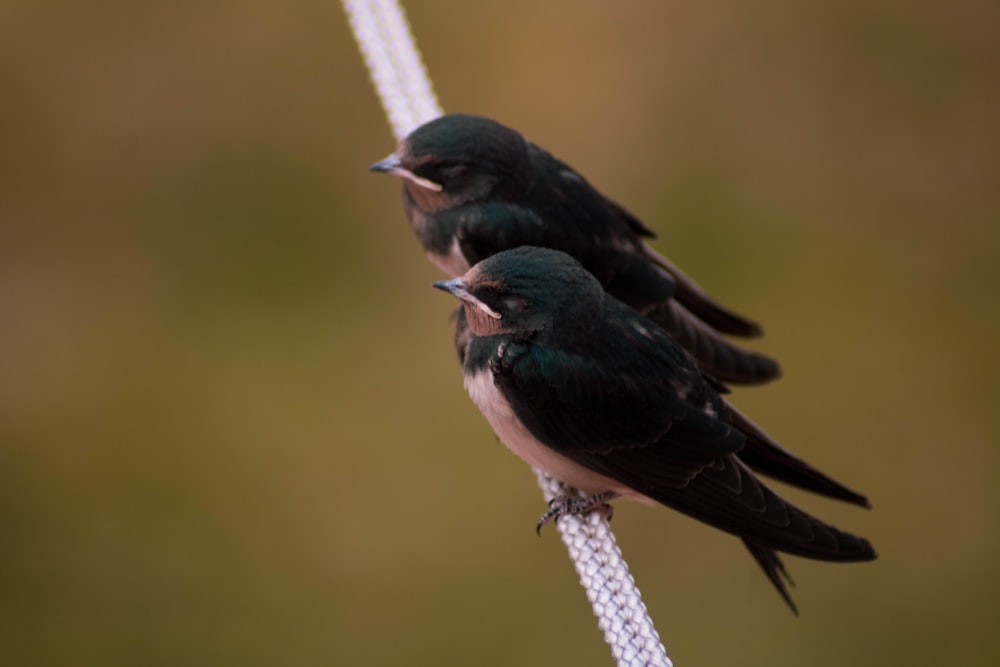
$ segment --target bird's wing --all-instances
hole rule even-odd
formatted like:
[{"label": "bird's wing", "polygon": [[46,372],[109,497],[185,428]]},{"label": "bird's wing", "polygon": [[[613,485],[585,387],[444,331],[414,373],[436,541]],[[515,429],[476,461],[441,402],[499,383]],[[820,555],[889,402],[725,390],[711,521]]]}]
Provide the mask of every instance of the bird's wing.
[{"label": "bird's wing", "polygon": [[587,341],[599,356],[569,352],[537,342],[512,340],[500,347],[489,363],[495,382],[520,419],[543,443],[561,452],[577,451],[604,454],[620,449],[643,449],[654,445],[679,457],[731,454],[744,446],[744,435],[712,414],[711,407],[719,400],[684,353],[662,331],[636,313],[627,319],[613,318],[604,324],[614,332],[603,341]]},{"label": "bird's wing", "polygon": [[[533,145],[532,159],[535,164],[536,177],[546,181],[540,184],[546,199],[553,198],[552,204],[569,213],[570,219],[586,218],[596,226],[593,230],[610,240],[627,240],[630,245],[637,246],[640,238],[656,238],[656,233],[622,207],[602,194],[574,169],[543,149]],[[546,203],[539,200],[539,204]]]},{"label": "bird's wing", "polygon": [[722,382],[759,384],[781,377],[781,369],[777,361],[761,353],[743,348],[735,344],[696,317],[677,301],[671,299],[666,301],[660,301],[642,312],[665,329],[676,341],[696,358],[700,367],[708,374]]},{"label": "bird's wing", "polygon": [[696,317],[721,333],[745,337],[757,337],[763,334],[763,328],[757,323],[721,305],[711,297],[693,280],[666,258],[644,243],[643,250],[646,257],[670,276],[676,284],[675,299]]},{"label": "bird's wing", "polygon": [[740,459],[756,472],[812,492],[865,507],[871,507],[867,498],[834,480],[811,465],[794,455],[781,445],[743,414],[731,406],[727,406],[729,421],[747,437],[746,447],[740,452]]},{"label": "bird's wing", "polygon": [[603,237],[599,225],[592,218],[594,210],[583,207],[575,208],[584,198],[565,193],[573,202],[570,215],[553,211],[536,211],[535,207],[503,202],[478,203],[438,213],[439,222],[454,226],[458,247],[470,266],[499,252],[522,246],[544,247],[563,251],[578,259],[602,284],[609,293],[640,310],[651,308],[670,299],[674,292],[674,282],[671,276],[658,268],[628,246]]},{"label": "bird's wing", "polygon": [[861,561],[876,558],[875,552],[867,540],[839,530],[802,511],[766,487],[736,455],[676,457],[668,448],[658,444],[640,449],[620,449],[603,456],[590,452],[569,452],[564,455],[592,470],[613,478],[648,497],[696,519],[763,547],[814,559],[833,561]]},{"label": "bird's wing", "polygon": [[460,251],[471,266],[502,251],[522,246],[554,247],[547,238],[546,226],[536,213],[524,207],[509,203],[494,202],[463,206],[438,215],[455,216],[455,235]]},{"label": "bird's wing", "polygon": [[[625,251],[636,256],[670,280],[673,297],[695,316],[721,333],[747,337],[754,337],[763,334],[760,325],[734,312],[715,301],[696,283],[671,262],[651,248],[642,240],[655,238],[656,234],[628,210],[602,194],[573,169],[542,149],[535,147],[533,158],[538,164],[536,171],[540,178],[547,179],[540,189],[545,195],[535,199],[534,204],[546,219],[558,217],[562,224],[571,225],[586,236],[588,243],[595,243],[604,250]],[[643,306],[629,300],[626,295],[616,295],[637,308]],[[545,212],[547,206],[556,208],[551,212]],[[598,276],[606,285],[605,278]]]},{"label": "bird's wing", "polygon": [[525,427],[546,445],[582,466],[618,481],[645,496],[713,526],[761,546],[816,559],[839,561],[864,560],[876,557],[869,542],[829,526],[792,505],[765,486],[737,456],[745,444],[745,435],[715,414],[726,407],[702,380],[688,358],[658,328],[642,326],[646,319],[615,312],[601,328],[609,333],[578,354],[538,342],[511,340],[496,352],[489,363],[496,383]]}]

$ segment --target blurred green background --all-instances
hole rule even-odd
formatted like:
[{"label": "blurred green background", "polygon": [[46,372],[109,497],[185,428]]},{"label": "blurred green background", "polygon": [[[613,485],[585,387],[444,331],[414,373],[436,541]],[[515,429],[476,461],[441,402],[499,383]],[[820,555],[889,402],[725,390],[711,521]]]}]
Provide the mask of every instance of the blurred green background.
[{"label": "blurred green background", "polygon": [[[557,533],[533,534],[543,502],[530,470],[501,447],[464,393],[451,345],[450,300],[429,287],[440,276],[422,255],[403,218],[397,181],[365,171],[395,145],[337,2],[49,2],[0,5],[0,665],[397,665],[612,664]],[[412,2],[408,12],[445,109],[493,115],[566,160],[662,234],[656,245],[724,302],[767,325],[760,348],[782,359],[786,378],[772,386],[736,392],[734,401],[789,447],[874,500],[872,513],[788,491],[788,495],[827,520],[873,539],[882,557],[874,564],[839,566],[788,558],[802,617],[791,616],[736,540],[668,511],[619,503],[615,529],[667,648],[678,665],[995,665],[1000,659],[1000,500],[997,407],[1000,396],[1000,85],[1000,9],[992,2],[529,2],[453,3]]]}]

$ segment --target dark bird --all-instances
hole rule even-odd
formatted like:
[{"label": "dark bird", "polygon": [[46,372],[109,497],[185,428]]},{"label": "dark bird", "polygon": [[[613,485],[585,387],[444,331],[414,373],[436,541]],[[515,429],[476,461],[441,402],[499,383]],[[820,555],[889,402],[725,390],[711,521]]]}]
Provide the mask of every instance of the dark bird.
[{"label": "dark bird", "polygon": [[741,538],[783,598],[795,610],[783,579],[789,580],[777,551],[819,560],[844,562],[873,560],[877,555],[868,541],[821,522],[777,495],[760,481],[751,468],[867,507],[867,499],[827,478],[779,446],[723,401],[718,384],[700,370],[690,355],[655,323],[605,292],[593,275],[565,253],[536,247],[523,247],[494,255],[472,267],[464,276],[434,284],[462,300],[465,327],[459,327],[465,387],[502,442],[525,461],[588,495],[557,498],[538,526],[558,516],[605,508],[609,499],[621,496],[665,505]]},{"label": "dark bird", "polygon": [[414,130],[391,156],[371,166],[371,170],[393,174],[404,179],[404,206],[409,222],[431,261],[453,278],[463,274],[474,264],[501,251],[526,245],[562,250],[579,260],[601,283],[609,293],[656,321],[696,358],[700,367],[721,382],[760,383],[780,377],[780,368],[772,358],[733,345],[723,334],[750,337],[762,334],[760,326],[718,304],[693,281],[644,242],[656,234],[619,205],[602,195],[574,170],[512,129],[484,117],[457,114],[440,117]]}]

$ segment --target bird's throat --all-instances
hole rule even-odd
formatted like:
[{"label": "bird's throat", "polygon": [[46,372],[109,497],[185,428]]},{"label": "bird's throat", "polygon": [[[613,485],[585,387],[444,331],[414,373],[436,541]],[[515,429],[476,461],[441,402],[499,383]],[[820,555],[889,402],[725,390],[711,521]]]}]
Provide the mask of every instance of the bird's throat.
[{"label": "bird's throat", "polygon": [[467,321],[472,332],[477,336],[484,337],[496,335],[501,333],[501,324],[499,320],[491,316],[482,310],[476,305],[465,301],[463,304]]},{"label": "bird's throat", "polygon": [[411,181],[404,181],[404,186],[407,193],[415,206],[422,212],[431,214],[439,212],[451,206],[452,202],[452,198],[444,192],[433,191],[419,185]]}]

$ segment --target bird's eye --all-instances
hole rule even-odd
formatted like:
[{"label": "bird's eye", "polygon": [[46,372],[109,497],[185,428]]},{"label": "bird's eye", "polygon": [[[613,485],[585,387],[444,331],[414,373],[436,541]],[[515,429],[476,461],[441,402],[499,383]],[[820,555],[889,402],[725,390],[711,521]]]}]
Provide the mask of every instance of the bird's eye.
[{"label": "bird's eye", "polygon": [[520,312],[526,310],[528,303],[522,298],[509,296],[504,298],[500,301],[502,306],[505,311],[514,312]]},{"label": "bird's eye", "polygon": [[468,170],[468,165],[460,163],[445,163],[440,165],[437,170],[441,177],[448,179],[453,179],[458,178],[465,174]]}]

